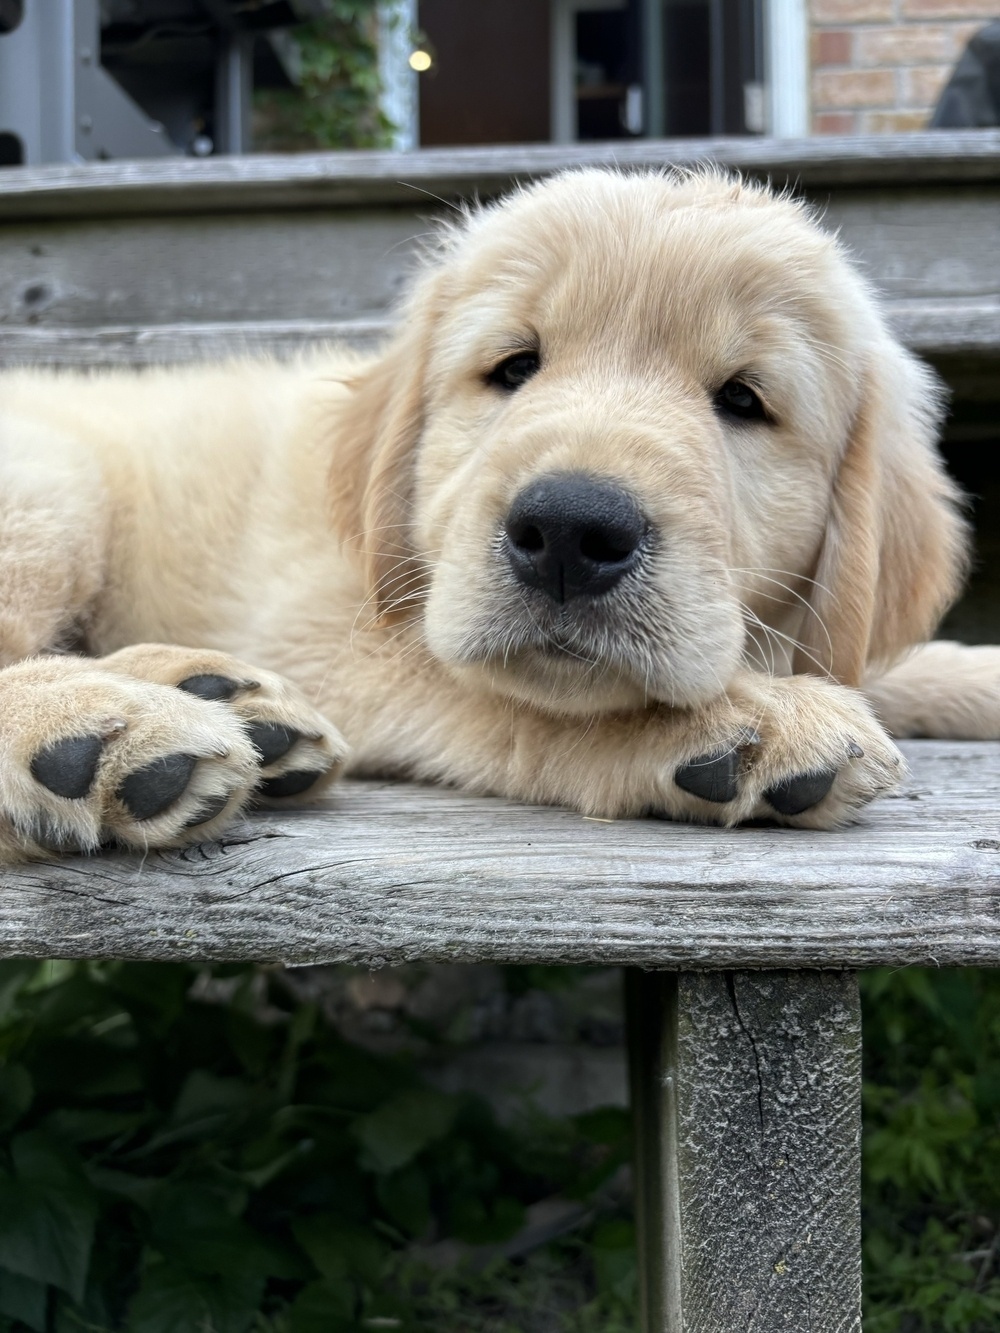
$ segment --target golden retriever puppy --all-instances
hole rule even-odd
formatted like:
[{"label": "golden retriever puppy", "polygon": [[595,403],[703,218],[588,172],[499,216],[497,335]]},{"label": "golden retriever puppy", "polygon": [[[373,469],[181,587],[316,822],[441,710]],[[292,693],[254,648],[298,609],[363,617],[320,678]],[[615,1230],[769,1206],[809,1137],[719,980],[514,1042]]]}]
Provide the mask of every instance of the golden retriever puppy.
[{"label": "golden retriever puppy", "polygon": [[169,846],[211,837],[252,798],[275,805],[316,798],[341,769],[407,775],[608,816],[655,814],[727,825],[758,816],[799,827],[833,827],[901,780],[902,761],[888,733],[1000,736],[1000,649],[919,649],[960,587],[967,543],[954,489],[934,452],[940,400],[933,379],[891,337],[868,288],[802,204],[713,172],[685,175],[585,171],[565,174],[470,215],[445,235],[410,296],[398,335],[376,359],[330,350],[297,360],[130,373],[7,372],[0,382],[0,852],[9,861],[116,839],[130,847]]}]

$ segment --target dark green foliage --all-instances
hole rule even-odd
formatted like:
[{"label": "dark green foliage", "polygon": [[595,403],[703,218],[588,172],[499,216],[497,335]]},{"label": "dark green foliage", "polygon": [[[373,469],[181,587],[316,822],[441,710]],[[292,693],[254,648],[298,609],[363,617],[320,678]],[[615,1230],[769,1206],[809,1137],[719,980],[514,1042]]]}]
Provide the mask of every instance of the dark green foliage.
[{"label": "dark green foliage", "polygon": [[[633,1227],[606,1186],[628,1154],[627,1118],[611,1108],[559,1121],[536,1115],[502,1128],[484,1103],[428,1088],[410,1056],[385,1057],[347,1044],[309,1007],[291,1002],[277,972],[221,966],[210,974],[186,966],[0,963],[0,1333],[334,1333],[377,1328],[459,1333],[634,1333],[635,1273]],[[1000,973],[911,971],[866,975],[865,1195],[866,1333],[990,1333],[1000,1326]],[[553,1196],[582,1202],[582,1221],[564,1238],[505,1259],[500,1248],[524,1230],[532,1204]],[[511,995],[574,982],[573,971],[510,969],[505,978]]]},{"label": "dark green foliage", "polygon": [[[295,1006],[273,971],[218,967],[207,989],[205,972],[181,965],[0,963],[0,1333],[101,1333],[329,1333],[366,1328],[503,1333],[559,1329],[628,1333],[635,1278],[631,1227],[602,1189],[629,1155],[625,1113],[601,1110],[561,1124],[539,1118],[514,1129],[501,1128],[485,1104],[469,1096],[448,1096],[425,1085],[409,1056],[383,1057],[345,1043],[307,1006]],[[531,1204],[554,1195],[583,1200],[586,1215],[571,1237],[507,1261],[495,1249],[521,1230]],[[454,1251],[448,1263],[432,1265],[433,1244],[447,1239]]]},{"label": "dark green foliage", "polygon": [[863,975],[865,1060],[864,1221],[866,1273],[866,1333],[993,1333],[1000,1325],[1000,972],[911,970]]},{"label": "dark green foliage", "polygon": [[285,92],[263,91],[256,94],[254,108],[254,146],[259,151],[294,151],[384,147],[389,145],[392,127],[378,109],[379,82],[376,31],[376,0],[338,0],[328,17],[294,30],[301,58],[300,87]]}]

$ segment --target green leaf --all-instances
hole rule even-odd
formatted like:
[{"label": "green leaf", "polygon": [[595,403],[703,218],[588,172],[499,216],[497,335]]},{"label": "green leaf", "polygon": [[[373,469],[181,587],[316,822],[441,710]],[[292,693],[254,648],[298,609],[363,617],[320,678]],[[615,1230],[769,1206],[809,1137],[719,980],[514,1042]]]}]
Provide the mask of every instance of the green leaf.
[{"label": "green leaf", "polygon": [[289,1333],[356,1333],[358,1326],[354,1317],[355,1298],[352,1285],[345,1281],[324,1280],[311,1283],[304,1287],[288,1311],[288,1321]]},{"label": "green leaf", "polygon": [[525,1207],[517,1200],[508,1196],[492,1197],[486,1200],[472,1196],[457,1200],[450,1211],[451,1233],[457,1239],[473,1244],[494,1244],[509,1239],[523,1226],[525,1218]]},{"label": "green leaf", "polygon": [[248,1265],[225,1276],[191,1272],[168,1262],[150,1264],[144,1273],[139,1289],[130,1306],[127,1333],[245,1333],[256,1318],[264,1288],[264,1277]]},{"label": "green leaf", "polygon": [[166,1187],[156,1200],[152,1220],[151,1243],[157,1250],[176,1264],[193,1272],[208,1275],[226,1275],[250,1270],[265,1276],[292,1278],[306,1276],[305,1270],[290,1248],[262,1236],[229,1210],[226,1197],[217,1190],[195,1184]]},{"label": "green leaf", "polygon": [[294,1236],[322,1276],[335,1284],[350,1275],[374,1285],[382,1279],[386,1249],[369,1227],[349,1225],[324,1214],[295,1220],[292,1225]]},{"label": "green leaf", "polygon": [[76,1301],[82,1301],[98,1209],[95,1194],[74,1153],[37,1131],[16,1136],[11,1142],[12,1176],[0,1177],[0,1267],[41,1283],[50,1283],[68,1292]]},{"label": "green leaf", "polygon": [[637,1276],[637,1264],[634,1227],[631,1223],[620,1220],[604,1222],[597,1227],[593,1235],[593,1261],[598,1288],[603,1291],[612,1291],[624,1297],[631,1295]]},{"label": "green leaf", "polygon": [[33,1082],[27,1069],[22,1064],[11,1064],[0,1069],[0,1132],[4,1132],[11,1128],[30,1107],[34,1093]]},{"label": "green leaf", "polygon": [[172,1113],[172,1119],[178,1124],[220,1113],[228,1113],[246,1107],[253,1097],[252,1089],[240,1079],[221,1078],[205,1070],[195,1069],[185,1080]]},{"label": "green leaf", "polygon": [[44,1285],[29,1278],[0,1269],[0,1314],[21,1322],[39,1333],[45,1333],[46,1321],[47,1289]]},{"label": "green leaf", "polygon": [[130,1113],[93,1109],[61,1109],[46,1117],[43,1123],[46,1130],[59,1139],[75,1143],[90,1143],[126,1135],[143,1125],[149,1119],[145,1112]]},{"label": "green leaf", "polygon": [[434,1141],[444,1138],[451,1128],[459,1106],[456,1100],[429,1089],[414,1089],[402,1093],[367,1115],[359,1117],[352,1126],[352,1132],[366,1150],[363,1165],[376,1172],[391,1172],[407,1164]]},{"label": "green leaf", "polygon": [[401,1171],[378,1179],[376,1189],[378,1199],[390,1219],[405,1232],[414,1237],[419,1237],[428,1229],[431,1217],[429,1184],[425,1173],[414,1165]]},{"label": "green leaf", "polygon": [[147,1211],[151,1209],[157,1195],[163,1187],[163,1182],[159,1179],[134,1175],[130,1173],[92,1165],[88,1170],[88,1178],[97,1190],[126,1199]]},{"label": "green leaf", "polygon": [[16,998],[39,967],[38,963],[32,960],[6,959],[0,961],[0,1022],[4,1021],[13,1007]]}]

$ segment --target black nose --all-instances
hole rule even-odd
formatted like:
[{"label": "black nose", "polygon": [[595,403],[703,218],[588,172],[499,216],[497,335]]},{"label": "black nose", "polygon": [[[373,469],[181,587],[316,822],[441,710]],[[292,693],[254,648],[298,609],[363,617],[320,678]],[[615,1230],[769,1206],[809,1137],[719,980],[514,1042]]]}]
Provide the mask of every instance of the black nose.
[{"label": "black nose", "polygon": [[548,475],[533,482],[515,497],[505,521],[506,552],[514,573],[524,585],[541,589],[560,604],[580,595],[596,595],[608,591],[635,565],[648,525],[633,497],[613,484],[576,473]]}]

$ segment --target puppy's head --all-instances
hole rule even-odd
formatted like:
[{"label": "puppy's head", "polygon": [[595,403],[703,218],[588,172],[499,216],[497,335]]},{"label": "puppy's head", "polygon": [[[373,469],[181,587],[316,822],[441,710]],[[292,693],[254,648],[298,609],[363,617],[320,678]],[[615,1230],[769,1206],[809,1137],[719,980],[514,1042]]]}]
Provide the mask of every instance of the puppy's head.
[{"label": "puppy's head", "polygon": [[691,707],[717,694],[745,657],[779,671],[815,671],[852,684],[929,633],[958,587],[965,543],[953,492],[933,451],[939,404],[932,380],[890,337],[866,286],[801,204],[712,172],[688,177],[587,171],[565,174],[473,215],[444,241],[441,253],[415,288],[398,338],[359,381],[342,424],[346,450],[335,463],[335,507],[343,533],[361,532],[371,591],[384,615],[419,615],[429,650],[454,674],[546,708],[593,712],[654,702]]}]

